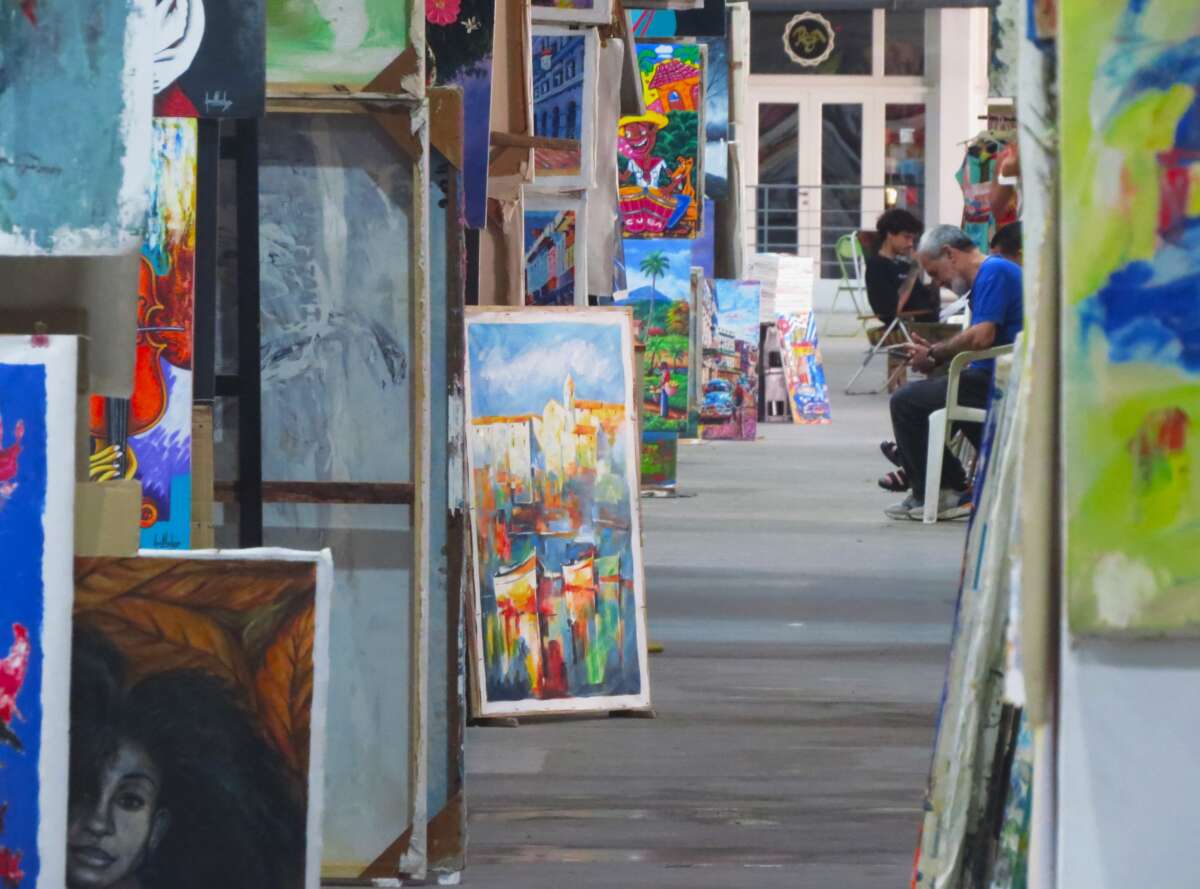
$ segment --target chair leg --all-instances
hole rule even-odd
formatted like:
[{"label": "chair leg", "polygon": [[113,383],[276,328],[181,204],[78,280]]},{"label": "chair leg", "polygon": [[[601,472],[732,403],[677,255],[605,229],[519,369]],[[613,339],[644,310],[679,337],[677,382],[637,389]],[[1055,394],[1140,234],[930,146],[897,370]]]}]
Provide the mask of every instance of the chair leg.
[{"label": "chair leg", "polygon": [[893,319],[876,344],[869,349],[860,367],[845,386],[845,395],[867,395],[876,394],[883,389],[878,388],[856,392],[852,391],[854,384],[866,369],[872,360],[881,350],[886,349],[888,339],[898,323],[898,319]]},{"label": "chair leg", "polygon": [[945,448],[947,421],[947,411],[943,408],[931,414],[928,421],[929,426],[926,467],[923,520],[926,524],[936,523],[940,496],[940,484]]}]

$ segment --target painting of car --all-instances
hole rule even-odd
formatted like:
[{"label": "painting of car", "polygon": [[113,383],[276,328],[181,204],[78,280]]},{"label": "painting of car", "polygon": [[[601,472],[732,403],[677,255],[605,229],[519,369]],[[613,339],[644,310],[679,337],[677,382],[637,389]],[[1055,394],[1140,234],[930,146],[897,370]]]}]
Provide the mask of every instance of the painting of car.
[{"label": "painting of car", "polygon": [[701,423],[723,423],[729,421],[735,415],[735,404],[732,386],[727,380],[715,379],[708,382],[704,388],[704,395],[699,418]]}]

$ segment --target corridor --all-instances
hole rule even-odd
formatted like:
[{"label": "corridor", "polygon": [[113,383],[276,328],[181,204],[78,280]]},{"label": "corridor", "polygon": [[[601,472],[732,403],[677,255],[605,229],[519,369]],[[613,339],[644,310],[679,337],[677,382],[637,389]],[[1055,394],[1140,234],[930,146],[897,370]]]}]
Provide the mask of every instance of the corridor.
[{"label": "corridor", "polygon": [[650,638],[666,648],[649,662],[656,718],[529,723],[516,728],[476,727],[468,732],[470,843],[464,885],[501,889],[736,889],[893,889],[909,879],[953,614],[965,523],[928,527],[887,521],[881,511],[891,500],[874,482],[886,468],[877,443],[890,436],[885,395],[848,398],[840,393],[858,360],[861,339],[826,339],[823,347],[833,400],[834,424],[828,427],[762,426],[754,444],[712,443],[680,446],[680,498],[643,501]]}]

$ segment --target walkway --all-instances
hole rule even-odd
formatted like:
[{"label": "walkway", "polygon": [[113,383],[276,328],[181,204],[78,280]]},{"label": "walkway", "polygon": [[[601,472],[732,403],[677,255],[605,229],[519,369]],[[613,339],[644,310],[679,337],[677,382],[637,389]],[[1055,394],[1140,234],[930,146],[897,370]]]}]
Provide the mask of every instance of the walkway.
[{"label": "walkway", "polygon": [[[949,635],[965,525],[890,524],[881,514],[889,496],[875,488],[875,477],[886,469],[876,445],[888,432],[886,397],[834,397],[834,425],[823,428],[764,426],[758,443],[681,446],[682,498],[644,501],[650,637],[666,646],[650,663],[656,720],[611,719],[470,730],[468,741],[469,863],[463,884],[491,889],[818,889],[900,889],[909,877]],[[854,366],[859,341],[830,340],[823,346],[830,376],[838,393]]]}]

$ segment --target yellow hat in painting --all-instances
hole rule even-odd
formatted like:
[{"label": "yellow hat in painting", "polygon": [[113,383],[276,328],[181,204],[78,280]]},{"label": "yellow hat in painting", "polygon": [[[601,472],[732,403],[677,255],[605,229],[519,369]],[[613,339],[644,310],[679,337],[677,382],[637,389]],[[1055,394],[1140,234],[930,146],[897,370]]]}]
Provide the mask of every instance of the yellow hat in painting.
[{"label": "yellow hat in painting", "polygon": [[669,122],[667,117],[657,112],[650,111],[643,115],[629,116],[620,117],[619,122],[619,129],[622,129],[628,125],[635,123],[646,123],[654,126],[658,129],[662,129],[668,126]]}]

